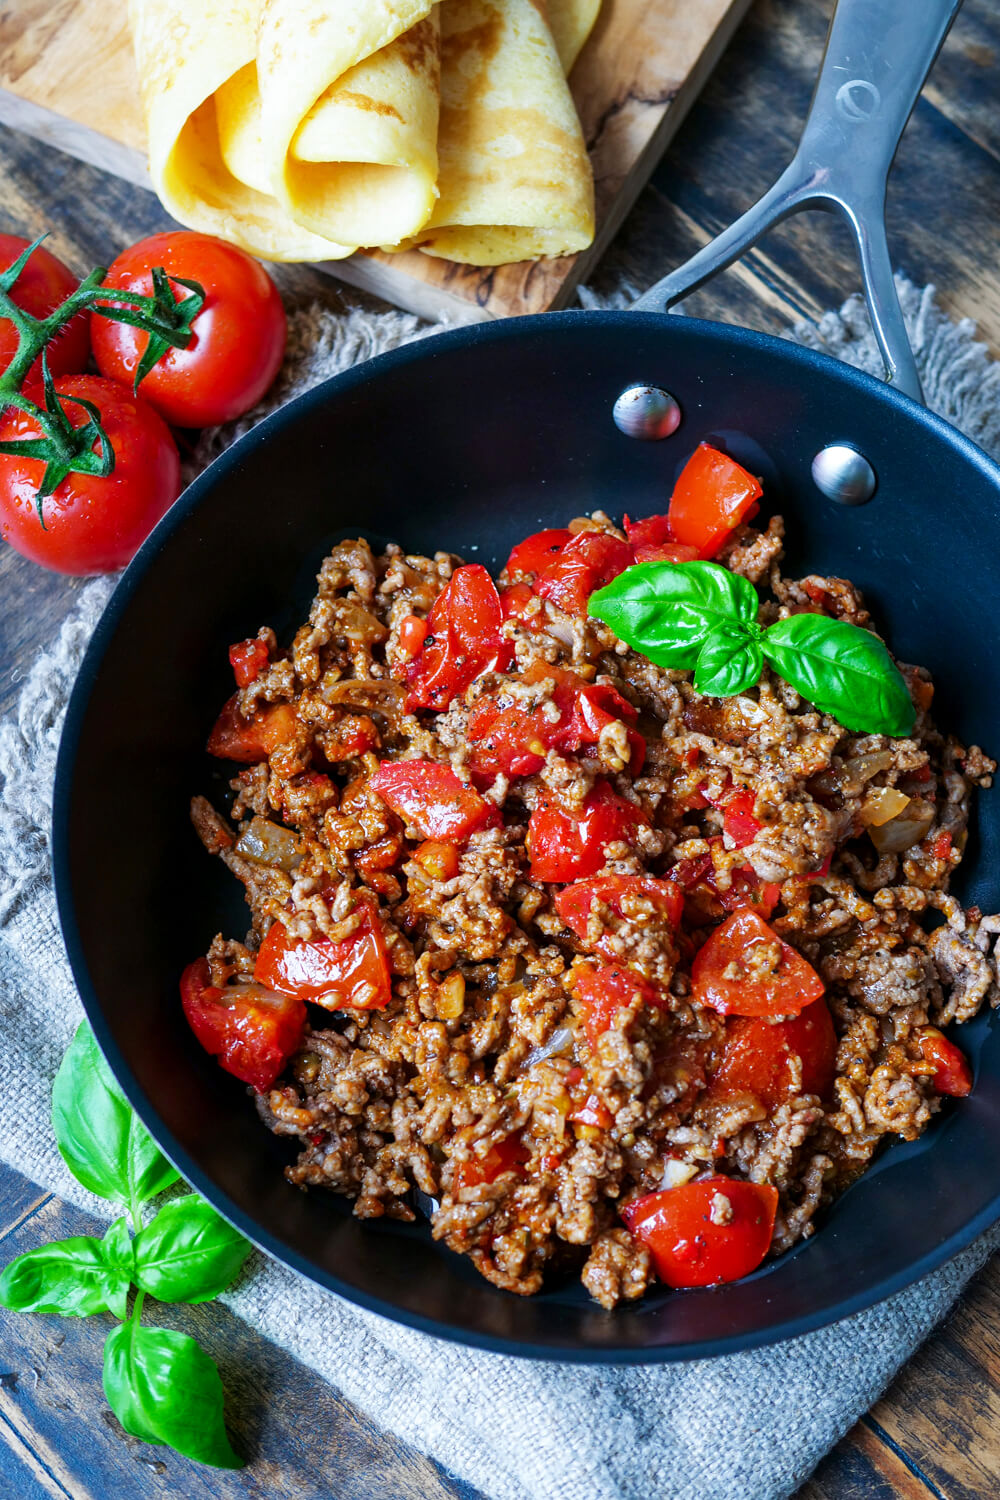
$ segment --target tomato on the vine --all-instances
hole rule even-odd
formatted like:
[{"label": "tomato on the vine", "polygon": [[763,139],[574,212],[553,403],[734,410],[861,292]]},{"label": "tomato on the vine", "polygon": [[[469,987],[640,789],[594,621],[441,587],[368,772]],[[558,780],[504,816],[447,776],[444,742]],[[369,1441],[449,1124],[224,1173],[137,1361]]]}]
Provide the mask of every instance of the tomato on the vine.
[{"label": "tomato on the vine", "polygon": [[[254,407],[271,385],[283,359],[287,335],[286,318],[278,291],[264,268],[243,250],[196,231],[172,231],[148,237],[123,251],[109,269],[104,286],[147,295],[153,294],[152,268],[161,266],[169,277],[198,282],[205,291],[205,302],[191,324],[191,338],[186,347],[170,347],[143,379],[140,391],[168,422],[185,427],[203,427],[232,420]],[[90,336],[98,365],[103,375],[132,384],[150,335],[133,326],[93,314]],[[171,281],[176,300],[181,302],[189,290]]]},{"label": "tomato on the vine", "polygon": [[[78,288],[78,279],[65,264],[43,246],[38,246],[29,258],[10,295],[17,306],[36,318],[45,318]],[[47,347],[48,365],[53,376],[84,372],[90,353],[89,321],[85,312],[80,312],[64,327]],[[0,374],[7,369],[18,349],[19,339],[17,330],[9,318],[0,318]],[[18,236],[0,234],[0,269],[8,269],[31,242]],[[30,367],[25,382],[28,387],[36,386],[41,378],[41,356]]]},{"label": "tomato on the vine", "polygon": [[[115,456],[114,472],[105,477],[71,471],[41,503],[44,527],[39,517],[37,495],[46,468],[42,459],[0,454],[0,535],[23,555],[55,571],[76,575],[108,572],[123,568],[180,492],[180,461],[170,430],[154,409],[119,382],[84,374],[63,376],[55,381],[55,390],[63,398],[80,397],[95,404]],[[0,443],[41,437],[36,420],[10,405],[0,415]],[[85,408],[67,398],[63,410],[74,428],[85,426],[89,418]]]}]

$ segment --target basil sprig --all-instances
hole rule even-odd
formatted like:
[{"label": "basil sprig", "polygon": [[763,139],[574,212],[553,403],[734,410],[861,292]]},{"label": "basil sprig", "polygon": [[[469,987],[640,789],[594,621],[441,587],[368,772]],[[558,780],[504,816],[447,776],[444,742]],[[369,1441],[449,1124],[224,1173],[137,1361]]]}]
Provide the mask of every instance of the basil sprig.
[{"label": "basil sprig", "polygon": [[[145,1224],[141,1207],[179,1179],[177,1174],[138,1119],[113,1078],[89,1028],[82,1023],[66,1053],[54,1083],[52,1119],[59,1150],[75,1178],[99,1196],[128,1205],[129,1216],[116,1219],[102,1239],[81,1235],[18,1255],[0,1274],[0,1304],[17,1311],[82,1316],[109,1312],[122,1321],[106,1338],[102,1384],[109,1404],[127,1432],[149,1443],[167,1444],[189,1458],[221,1468],[241,1467],[225,1432],[222,1383],[215,1363],[189,1335],[140,1324],[146,1295],[164,1302],[198,1303],[217,1297],[237,1276],[249,1252],[250,1244],[194,1193],[171,1199]],[[127,1301],[133,1287],[137,1289],[130,1314]]]},{"label": "basil sprig", "polygon": [[914,730],[915,710],[905,683],[883,642],[874,634],[842,620],[814,614],[794,615],[764,628],[757,621],[759,600],[752,583],[713,562],[648,562],[631,567],[590,597],[589,614],[609,625],[618,637],[660,666],[694,671],[694,687],[703,694],[724,697],[748,690],[759,680],[765,660],[809,702],[853,731],[905,737]]}]

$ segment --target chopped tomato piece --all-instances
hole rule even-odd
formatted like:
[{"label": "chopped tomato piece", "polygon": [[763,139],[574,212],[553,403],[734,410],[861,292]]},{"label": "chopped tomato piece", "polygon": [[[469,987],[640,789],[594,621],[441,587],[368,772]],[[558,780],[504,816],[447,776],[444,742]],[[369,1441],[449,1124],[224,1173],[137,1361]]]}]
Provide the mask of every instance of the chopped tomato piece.
[{"label": "chopped tomato piece", "polygon": [[330,763],[338,763],[358,757],[374,749],[379,743],[379,735],[375,723],[369,715],[346,714],[325,736],[323,742],[323,752]]},{"label": "chopped tomato piece", "polygon": [[429,840],[421,843],[414,853],[414,858],[433,880],[445,882],[457,877],[460,863],[458,850],[452,843]]},{"label": "chopped tomato piece", "polygon": [[503,1173],[520,1169],[530,1158],[530,1154],[522,1143],[520,1133],[518,1132],[505,1138],[490,1148],[485,1157],[473,1157],[455,1164],[453,1179],[453,1195],[458,1196],[463,1190],[495,1181]]},{"label": "chopped tomato piece", "polygon": [[937,835],[932,844],[931,849],[932,857],[938,860],[945,861],[949,859],[952,851],[952,836],[948,831],[943,831]]},{"label": "chopped tomato piece", "polygon": [[669,505],[669,521],[674,540],[695,547],[703,559],[714,556],[732,531],[745,519],[762,494],[762,488],[758,480],[725,454],[703,442],[687,462],[676,483]]},{"label": "chopped tomato piece", "polygon": [[749,905],[766,919],[771,916],[781,897],[781,885],[777,883],[762,882],[751,867],[740,867],[731,871],[731,883],[725,891],[717,885],[714,869],[709,873],[705,883],[725,908],[731,912]]},{"label": "chopped tomato piece", "polygon": [[748,789],[739,789],[728,796],[723,805],[723,832],[729,837],[736,848],[742,848],[752,842],[763,826],[753,814],[755,799],[753,792]]},{"label": "chopped tomato piece", "polygon": [[201,957],[185,969],[180,980],[181,1001],[187,1020],[204,1050],[217,1057],[222,1068],[260,1092],[270,1088],[300,1046],[306,1023],[306,1006],[298,999],[266,989],[259,984],[237,984],[222,988],[211,985],[209,961]]},{"label": "chopped tomato piece", "polygon": [[632,1003],[637,994],[648,1006],[661,1007],[667,998],[657,987],[635,972],[621,966],[592,967],[588,965],[578,971],[574,984],[574,989],[583,1007],[585,1031],[592,1047],[599,1036],[612,1027],[616,1011]]},{"label": "chopped tomato piece", "polygon": [[409,690],[406,702],[407,712],[419,707],[442,711],[485,670],[505,670],[513,658],[513,648],[500,634],[503,618],[500,600],[494,582],[484,567],[474,564],[458,568],[435,602],[427,619],[428,631],[418,655],[407,665],[406,674]]},{"label": "chopped tomato piece", "polygon": [[[606,875],[579,881],[557,894],[555,904],[558,915],[583,942],[587,943],[590,912],[595,902],[603,903],[621,920],[633,918],[646,924],[649,920],[648,905],[661,914],[669,926],[676,929],[680,924],[683,912],[683,894],[673,881],[647,876]],[[603,937],[596,944],[597,949],[613,959],[617,956]]]},{"label": "chopped tomato piece", "polygon": [[370,903],[365,903],[358,926],[352,934],[336,943],[325,936],[301,941],[290,937],[282,922],[274,921],[258,952],[254,975],[258,982],[284,994],[319,1004],[332,1011],[347,1007],[358,1009],[382,1009],[391,999],[390,967],[379,920]]},{"label": "chopped tomato piece", "polygon": [[824,982],[808,962],[789,945],[750,907],[740,907],[715,929],[696,955],[692,967],[692,999],[723,1014],[764,1017],[797,1014],[824,993]]},{"label": "chopped tomato piece", "polygon": [[458,843],[465,841],[476,831],[499,822],[499,809],[486,801],[474,788],[465,786],[450,767],[431,761],[382,762],[370,781],[371,786],[389,808],[418,830],[423,838]]},{"label": "chopped tomato piece", "polygon": [[546,882],[566,882],[596,874],[605,864],[605,847],[614,842],[634,843],[636,830],[648,824],[648,819],[640,807],[616,794],[607,780],[598,779],[578,812],[568,813],[551,793],[545,793],[536,805],[529,822],[527,843],[532,879]]},{"label": "chopped tomato piece", "polygon": [[519,582],[499,592],[503,620],[516,619],[530,628],[544,622],[545,618],[544,610],[539,611],[536,607],[528,608],[537,604],[538,597],[528,583]]},{"label": "chopped tomato piece", "polygon": [[414,614],[408,614],[400,623],[398,635],[398,641],[400,649],[410,656],[415,656],[422,646],[428,634],[428,621]]},{"label": "chopped tomato piece", "polygon": [[[468,738],[472,747],[471,766],[480,775],[530,776],[540,770],[550,748],[566,754],[598,742],[604,729],[617,720],[633,722],[638,711],[610,685],[593,684],[566,667],[537,661],[530,664],[519,680],[529,686],[551,678],[555,685],[551,698],[528,710],[505,692],[480,698],[473,707],[468,724]],[[628,737],[633,775],[641,768],[646,748],[644,738],[633,731]]]},{"label": "chopped tomato piece", "polygon": [[597,1095],[591,1093],[581,1106],[568,1115],[569,1123],[580,1124],[601,1129],[608,1129],[613,1123],[615,1118]]},{"label": "chopped tomato piece", "polygon": [[256,679],[269,662],[269,649],[265,642],[256,637],[233,644],[229,649],[229,660],[234,672],[236,683],[239,688],[246,687]]},{"label": "chopped tomato piece", "polygon": [[779,1194],[773,1186],[716,1176],[701,1181],[691,1182],[645,1196],[625,1206],[620,1213],[631,1234],[649,1249],[659,1278],[674,1289],[712,1286],[737,1280],[753,1271],[763,1262],[771,1243]]},{"label": "chopped tomato piece", "polygon": [[[757,1017],[730,1016],[726,1024],[724,1050],[711,1078],[706,1098],[709,1102],[747,1094],[754,1096],[769,1110],[776,1108],[797,1093],[814,1094],[823,1099],[829,1098],[835,1074],[837,1039],[826,1000],[821,998],[808,1005],[794,1019],[776,1022]],[[795,1084],[791,1056],[801,1059],[801,1084]]]},{"label": "chopped tomato piece", "polygon": [[935,1027],[924,1027],[919,1035],[918,1044],[922,1055],[927,1062],[934,1064],[936,1070],[932,1077],[932,1083],[938,1093],[956,1097],[965,1097],[972,1091],[973,1079],[971,1068],[963,1052]]},{"label": "chopped tomato piece", "polygon": [[678,563],[696,560],[699,556],[697,548],[682,544],[673,535],[667,515],[655,515],[633,522],[625,515],[623,525],[634,552],[635,562],[666,561]]},{"label": "chopped tomato piece", "polygon": [[550,528],[531,535],[513,549],[506,564],[506,574],[513,579],[539,575],[553,563],[563,548],[572,538],[573,533],[565,528]]},{"label": "chopped tomato piece", "polygon": [[581,532],[574,536],[561,550],[555,561],[540,574],[535,585],[535,592],[549,600],[569,614],[586,616],[590,595],[609,583],[634,562],[634,555],[630,544],[607,533]]},{"label": "chopped tomato piece", "polygon": [[259,710],[248,720],[239,712],[237,695],[234,695],[225,705],[211,732],[207,745],[208,752],[216,756],[248,764],[263,760],[280,745],[295,737],[298,721],[294,707],[287,703],[273,704]]}]

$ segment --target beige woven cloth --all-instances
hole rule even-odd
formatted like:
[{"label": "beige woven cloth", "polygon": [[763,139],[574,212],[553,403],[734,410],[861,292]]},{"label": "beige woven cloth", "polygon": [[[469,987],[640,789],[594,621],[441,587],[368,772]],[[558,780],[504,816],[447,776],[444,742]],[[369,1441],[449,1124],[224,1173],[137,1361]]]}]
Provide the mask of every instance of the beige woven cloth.
[{"label": "beige woven cloth", "polygon": [[[966,1282],[1000,1240],[996,1227],[969,1249],[917,1285],[863,1314],[776,1348],[678,1366],[594,1369],[523,1361],[453,1346],[363,1312],[260,1256],[227,1302],[248,1323],[316,1369],[378,1423],[413,1443],[494,1500],[780,1500],[794,1491],[822,1456],[868,1407],[952,1304]],[[66,1173],[45,1121],[53,1073],[81,1013],[57,925],[49,871],[48,832],[54,764],[63,712],[84,648],[112,586],[102,581],[86,585],[52,649],[39,659],[27,679],[15,714],[0,726],[0,1027],[6,1043],[0,1061],[0,1157],[56,1193],[106,1217],[109,1206],[90,1197]],[[935,307],[932,291],[903,286],[904,303],[929,403],[993,453],[1000,454],[1000,367],[991,365],[969,324],[954,325]],[[422,332],[411,317],[357,310],[339,315],[314,307],[294,316],[289,358],[279,399]],[[792,336],[879,372],[862,307],[855,301]],[[233,437],[226,432],[208,435],[197,458],[202,462]]]}]

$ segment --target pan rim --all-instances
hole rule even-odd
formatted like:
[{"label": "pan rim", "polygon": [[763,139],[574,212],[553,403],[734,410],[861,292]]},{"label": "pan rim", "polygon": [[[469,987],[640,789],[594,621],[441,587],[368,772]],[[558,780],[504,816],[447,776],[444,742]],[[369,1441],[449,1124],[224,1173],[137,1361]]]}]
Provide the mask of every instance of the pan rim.
[{"label": "pan rim", "polygon": [[[848,1297],[748,1333],[642,1348],[612,1340],[595,1346],[529,1343],[429,1317],[364,1291],[317,1264],[264,1229],[203,1171],[163,1123],[119,1048],[89,975],[78,925],[70,866],[70,822],[76,756],[92,693],[109,646],[128,607],[160,552],[212,491],[258,449],[312,408],[409,363],[537,332],[541,319],[548,330],[573,328],[583,334],[605,327],[662,329],[666,315],[625,310],[566,311],[467,325],[424,336],[332,376],[277,409],[226,449],[197,477],[147,538],[115,588],[89,642],[70,697],[57,754],[52,817],[52,865],[57,907],[69,964],[89,1022],[115,1076],[136,1113],[186,1181],[265,1254],[353,1304],[434,1337],[508,1356],[570,1364],[635,1365],[687,1362],[773,1345],[835,1324],[900,1292],[959,1253],[1000,1217],[1000,1192],[961,1228],[914,1263]],[[852,387],[859,393],[922,423],[984,474],[1000,494],[1000,468],[980,447],[944,419],[882,381],[827,354],[752,329],[669,314],[671,326],[724,346],[775,355],[791,364]]]}]

